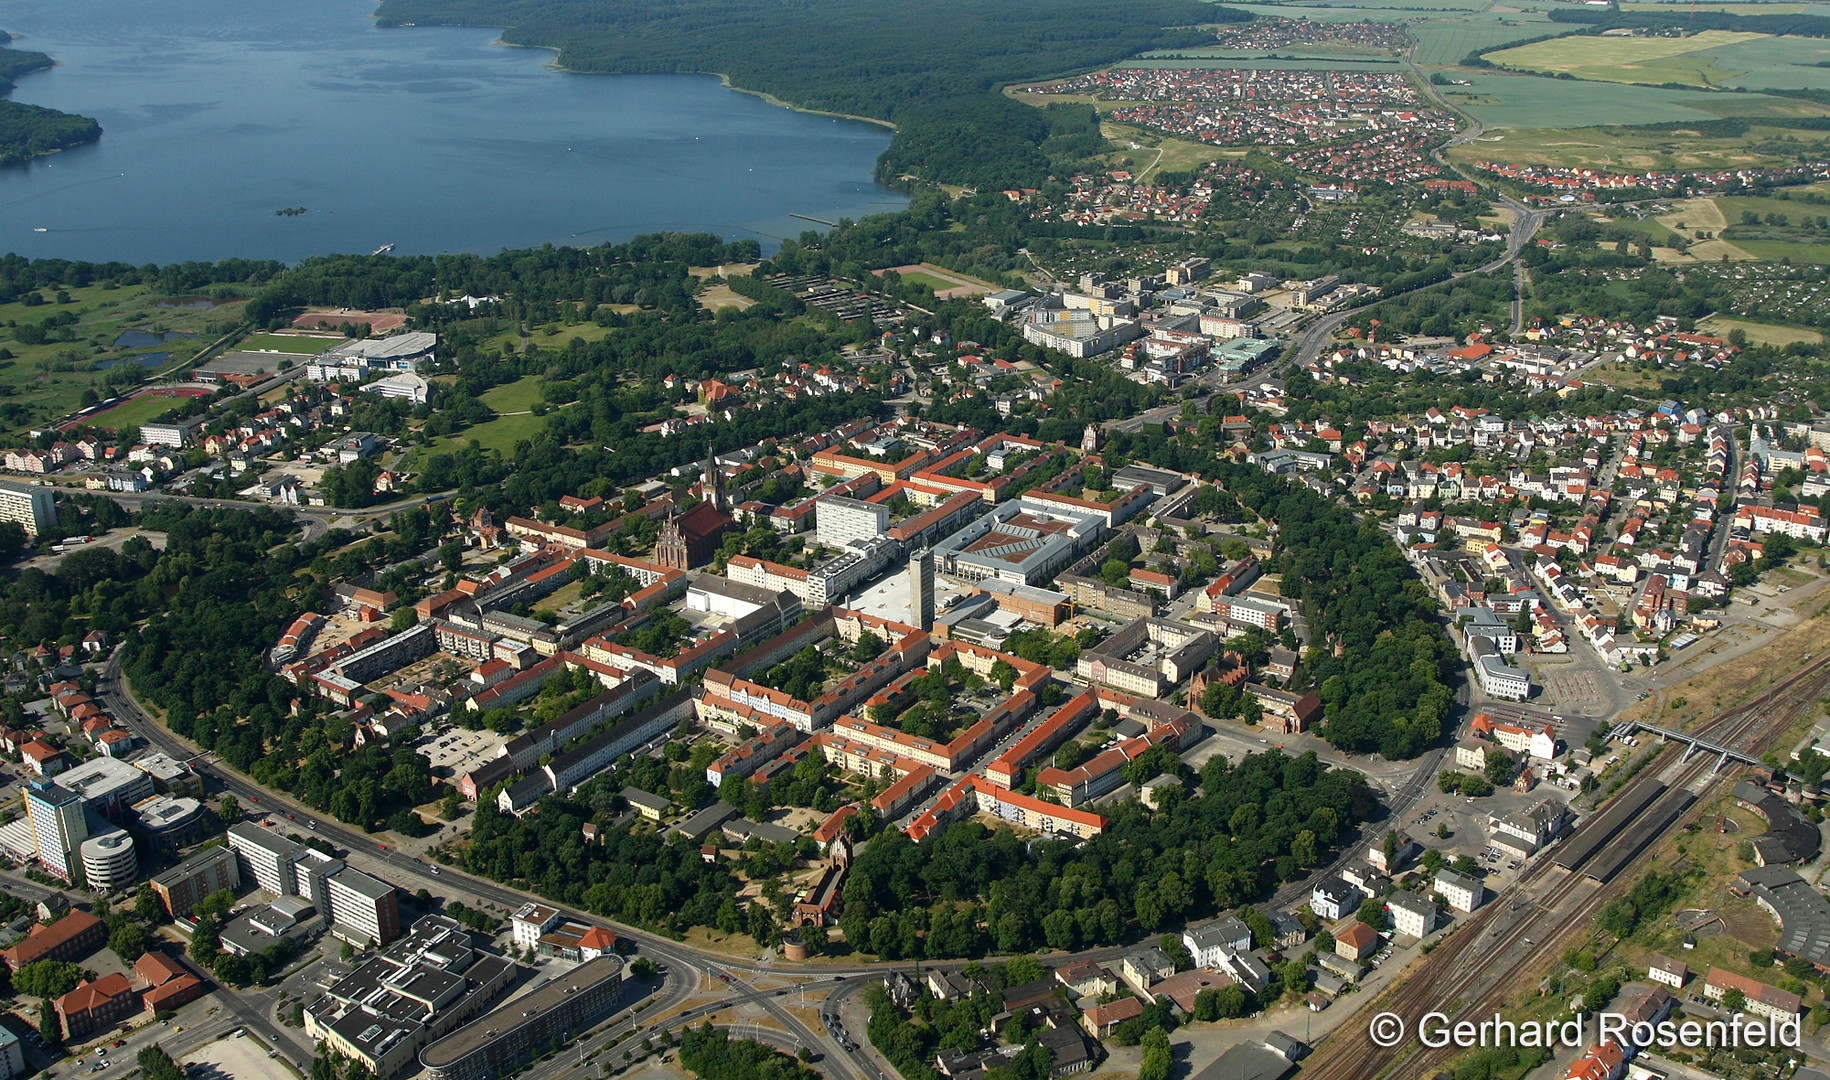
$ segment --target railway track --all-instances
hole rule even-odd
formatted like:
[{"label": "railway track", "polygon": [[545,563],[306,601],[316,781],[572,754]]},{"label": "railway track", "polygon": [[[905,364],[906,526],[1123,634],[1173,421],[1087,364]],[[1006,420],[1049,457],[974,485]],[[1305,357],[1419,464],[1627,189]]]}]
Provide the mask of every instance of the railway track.
[{"label": "railway track", "polygon": [[[1694,799],[1654,834],[1643,839],[1636,853],[1601,880],[1584,874],[1582,865],[1567,869],[1540,855],[1512,887],[1470,917],[1460,929],[1442,941],[1394,991],[1367,1004],[1324,1039],[1302,1070],[1303,1080],[1370,1080],[1378,1076],[1427,1077],[1466,1052],[1462,1047],[1428,1048],[1416,1040],[1417,1026],[1427,1012],[1441,1012],[1453,1021],[1489,1018],[1536,972],[1535,958],[1557,955],[1579,939],[1587,940],[1599,909],[1628,889],[1663,838],[1691,817],[1699,801]],[[1780,680],[1757,696],[1689,732],[1723,746],[1756,753],[1791,724],[1800,711],[1830,691],[1830,657],[1825,657]],[[1699,797],[1715,783],[1740,771],[1718,769],[1715,756],[1698,753],[1686,758],[1674,744],[1655,756],[1642,778],[1615,797],[1624,799],[1638,784],[1658,784]],[[1384,1047],[1373,1040],[1367,1026],[1375,1013],[1392,1012],[1404,1020],[1406,1035],[1396,1046]],[[1605,843],[1584,864],[1604,858]]]}]

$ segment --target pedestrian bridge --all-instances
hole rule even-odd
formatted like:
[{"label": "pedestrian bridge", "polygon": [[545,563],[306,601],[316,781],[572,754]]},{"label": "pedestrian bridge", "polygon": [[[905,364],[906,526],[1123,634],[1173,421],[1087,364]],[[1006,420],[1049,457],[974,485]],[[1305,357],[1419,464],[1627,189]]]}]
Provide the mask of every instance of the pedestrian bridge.
[{"label": "pedestrian bridge", "polygon": [[1686,744],[1687,748],[1681,760],[1686,761],[1694,754],[1701,753],[1717,756],[1718,760],[1713,771],[1718,772],[1731,760],[1751,765],[1760,765],[1760,760],[1747,753],[1727,747],[1696,736],[1663,728],[1638,721],[1626,723],[1624,730],[1616,729],[1614,733],[1630,735],[1636,732],[1644,732],[1656,735],[1668,742],[1674,741]]}]

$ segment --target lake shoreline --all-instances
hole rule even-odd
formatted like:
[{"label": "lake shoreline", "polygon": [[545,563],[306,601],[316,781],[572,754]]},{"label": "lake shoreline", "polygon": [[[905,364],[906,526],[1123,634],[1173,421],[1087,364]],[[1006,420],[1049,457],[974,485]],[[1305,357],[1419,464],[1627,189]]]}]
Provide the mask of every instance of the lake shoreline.
[{"label": "lake shoreline", "polygon": [[[747,88],[734,84],[726,73],[706,71],[684,71],[672,73],[599,71],[571,68],[559,61],[560,47],[556,46],[510,42],[498,37],[493,43],[504,47],[551,51],[555,55],[545,66],[557,71],[585,76],[600,75],[633,75],[672,74],[704,75],[716,77],[723,88],[756,97],[774,106],[798,113],[831,117],[869,123],[895,132],[897,128],[894,123],[878,118],[801,106],[784,100],[768,92]],[[398,24],[397,28],[413,28],[422,24]],[[507,28],[495,27],[500,31]]]}]

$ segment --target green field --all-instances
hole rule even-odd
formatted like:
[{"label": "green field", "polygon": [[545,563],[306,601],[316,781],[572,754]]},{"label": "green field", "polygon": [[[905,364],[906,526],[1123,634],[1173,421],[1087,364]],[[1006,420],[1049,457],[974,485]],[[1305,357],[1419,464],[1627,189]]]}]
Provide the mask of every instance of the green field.
[{"label": "green field", "polygon": [[[1551,129],[1495,129],[1475,142],[1454,148],[1448,153],[1457,161],[1499,160],[1573,167],[1603,167],[1615,170],[1650,170],[1677,171],[1706,168],[1733,168],[1770,163],[1773,159],[1751,148],[1746,137],[1707,137],[1692,129],[1656,130],[1604,127]],[[1477,113],[1494,100],[1476,102],[1455,99]],[[1815,139],[1796,148],[1804,152],[1819,144]]]},{"label": "green field", "polygon": [[1698,330],[1704,333],[1725,337],[1732,330],[1741,329],[1752,342],[1781,346],[1799,342],[1816,344],[1823,342],[1823,335],[1815,330],[1716,316],[1712,316],[1696,323]]},{"label": "green field", "polygon": [[131,400],[87,419],[87,423],[95,427],[118,431],[144,424],[155,420],[181,403],[186,399],[157,396],[148,396]]},{"label": "green field", "polygon": [[1500,47],[1511,42],[1557,32],[1566,28],[1548,21],[1540,12],[1474,12],[1428,20],[1414,25],[1411,29],[1418,42],[1416,61],[1423,66],[1454,66],[1466,56]]},{"label": "green field", "polygon": [[1785,259],[1795,264],[1830,265],[1830,242],[1823,243],[1745,240],[1729,236],[1727,241],[1762,261],[1776,261]]},{"label": "green field", "polygon": [[452,451],[466,446],[473,439],[485,448],[496,450],[505,457],[511,457],[516,443],[524,439],[530,439],[543,430],[547,419],[527,414],[500,417],[430,444],[429,451],[435,453]]},{"label": "green field", "polygon": [[[46,303],[29,306],[21,302],[0,305],[0,346],[12,354],[12,359],[0,359],[0,428],[13,433],[54,421],[78,407],[84,390],[93,390],[101,397],[117,396],[131,389],[131,384],[105,382],[109,373],[96,365],[157,351],[172,354],[172,362],[161,365],[162,370],[188,358],[240,321],[242,302],[232,301],[203,309],[163,306],[169,298],[143,284],[109,289],[101,284],[67,290],[68,303],[57,303],[57,290],[48,287],[39,291]],[[72,340],[30,345],[18,339],[17,325],[42,324],[48,317],[67,312],[76,316]],[[123,331],[132,329],[197,334],[135,349],[113,347]],[[133,365],[116,369],[118,379],[153,371]]]},{"label": "green field", "polygon": [[251,351],[267,351],[290,354],[319,355],[343,339],[332,337],[309,337],[269,334],[255,334],[239,343],[240,348]]},{"label": "green field", "polygon": [[1821,112],[1823,107],[1804,102],[1784,101],[1755,94],[1737,95],[1621,84],[1602,86],[1582,81],[1468,71],[1462,75],[1471,86],[1440,88],[1451,105],[1464,108],[1490,128],[1571,129],[1603,125],[1633,125],[1716,119],[1725,115],[1800,114]]},{"label": "green field", "polygon": [[1568,74],[1584,80],[1661,85],[1673,83],[1702,86],[1720,85],[1741,72],[1716,68],[1714,56],[1706,55],[1731,46],[1743,46],[1752,41],[1771,40],[1763,35],[1710,30],[1686,38],[1573,36],[1488,53],[1485,58],[1497,65],[1521,70]]},{"label": "green field", "polygon": [[515,381],[492,388],[481,395],[479,400],[498,414],[521,413],[529,411],[534,403],[541,398],[540,376],[529,375]]},{"label": "green field", "polygon": [[1830,89],[1830,68],[1817,66],[1830,60],[1830,40],[1798,37],[1763,37],[1741,43],[1710,48],[1694,54],[1694,58],[1709,65],[1705,72],[1719,85],[1751,89]]}]

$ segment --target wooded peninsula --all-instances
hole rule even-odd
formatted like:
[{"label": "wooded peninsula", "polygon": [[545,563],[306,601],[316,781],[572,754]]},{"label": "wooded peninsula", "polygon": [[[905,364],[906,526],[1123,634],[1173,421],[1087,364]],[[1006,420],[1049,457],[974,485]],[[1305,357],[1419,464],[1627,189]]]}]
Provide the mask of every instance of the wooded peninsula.
[{"label": "wooded peninsula", "polygon": [[894,5],[859,5],[833,0],[784,5],[764,0],[637,0],[612,7],[578,0],[384,0],[377,15],[382,26],[445,24],[507,27],[501,38],[510,44],[556,48],[559,64],[573,71],[608,73],[717,72],[738,88],[766,93],[800,108],[889,120],[898,130],[876,168],[879,181],[896,186],[909,176],[988,189],[1039,186],[1049,172],[1043,144],[1054,133],[1041,113],[997,93],[1004,85],[1089,71],[1151,49],[1189,47],[1212,39],[1193,25],[1250,20],[1250,13],[1190,0],[1142,0],[1122,7],[1088,0],[1057,0],[1038,7],[1015,7],[986,0],[912,0]]},{"label": "wooded peninsula", "polygon": [[[0,99],[0,165],[16,164],[37,156],[98,140],[102,128],[94,119],[65,113],[57,110]],[[55,62],[45,53],[5,47],[13,40],[10,34],[0,31],[0,95],[10,94],[18,76],[51,68]]]}]

